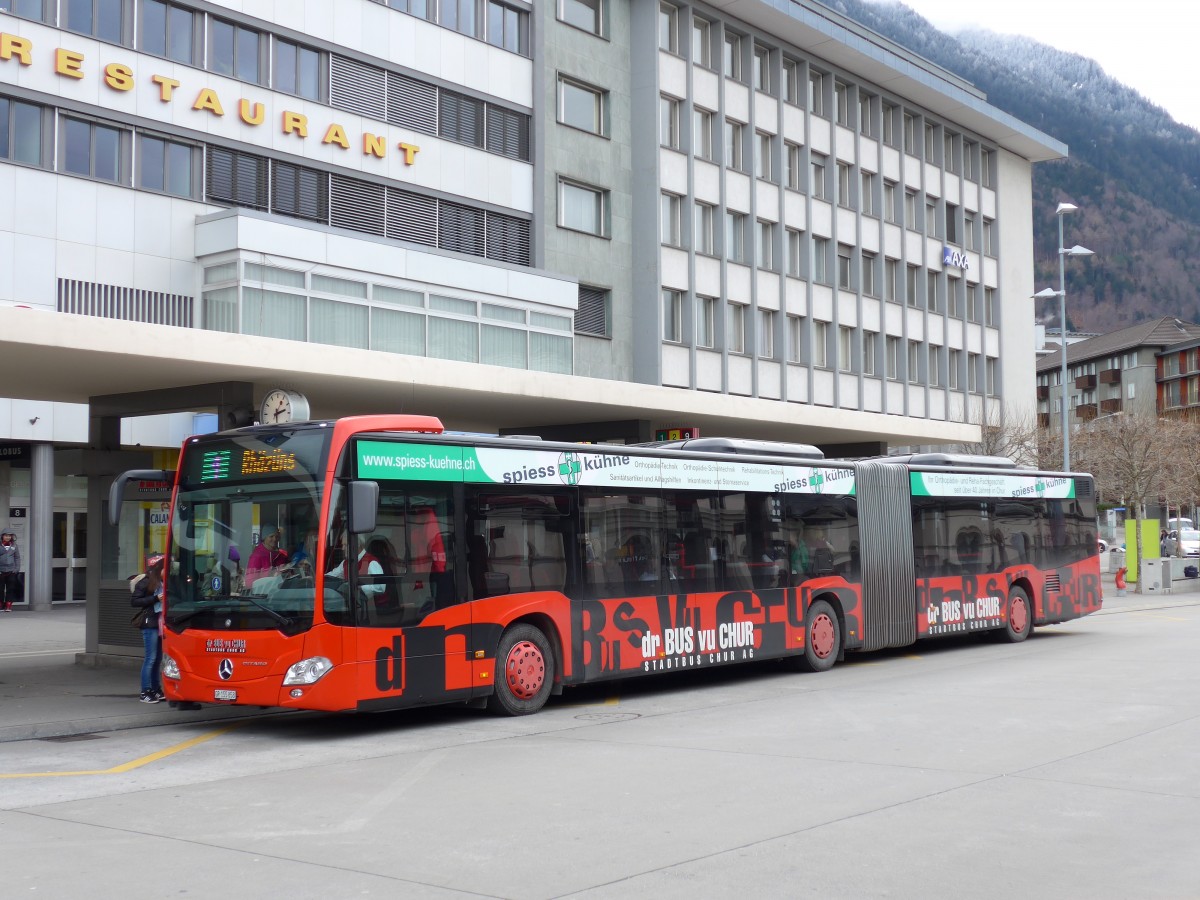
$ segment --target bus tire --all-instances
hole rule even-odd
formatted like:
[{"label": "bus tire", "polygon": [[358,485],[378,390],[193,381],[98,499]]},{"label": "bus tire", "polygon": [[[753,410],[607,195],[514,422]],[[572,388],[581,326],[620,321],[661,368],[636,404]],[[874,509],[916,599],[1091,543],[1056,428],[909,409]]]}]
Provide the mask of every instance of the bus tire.
[{"label": "bus tire", "polygon": [[494,713],[509,716],[527,715],[539,711],[546,703],[552,691],[555,672],[554,658],[550,643],[541,630],[529,624],[517,624],[506,630],[502,635],[497,648],[493,695],[488,700],[488,709]]},{"label": "bus tire", "polygon": [[823,672],[833,667],[840,654],[842,646],[842,635],[840,621],[834,609],[827,601],[819,600],[811,605],[807,616],[804,655],[797,660],[801,668],[813,672]]},{"label": "bus tire", "polygon": [[1004,628],[1000,632],[1002,640],[1011,643],[1023,642],[1032,633],[1033,613],[1032,605],[1028,594],[1022,587],[1013,587],[1010,592],[1008,603],[1008,614]]}]

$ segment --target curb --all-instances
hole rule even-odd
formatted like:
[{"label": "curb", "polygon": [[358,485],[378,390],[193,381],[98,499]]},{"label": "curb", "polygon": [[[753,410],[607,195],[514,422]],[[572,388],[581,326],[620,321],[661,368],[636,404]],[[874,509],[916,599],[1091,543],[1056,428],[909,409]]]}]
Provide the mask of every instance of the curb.
[{"label": "curb", "polygon": [[0,727],[0,743],[49,739],[170,725],[186,725],[235,720],[271,718],[286,715],[297,715],[295,710],[270,710],[214,707],[191,711],[168,709],[140,714],[113,715],[88,719],[42,722]]}]

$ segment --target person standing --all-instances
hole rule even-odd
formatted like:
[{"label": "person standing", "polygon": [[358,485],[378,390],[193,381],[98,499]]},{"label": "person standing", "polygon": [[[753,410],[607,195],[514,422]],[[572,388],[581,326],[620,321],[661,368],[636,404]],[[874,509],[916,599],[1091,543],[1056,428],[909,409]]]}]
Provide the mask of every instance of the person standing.
[{"label": "person standing", "polygon": [[159,620],[162,609],[163,587],[162,576],[164,557],[159,556],[150,558],[145,576],[138,581],[132,590],[131,605],[142,609],[142,615],[134,621],[143,634],[144,656],[141,672],[141,686],[140,703],[157,703],[165,699],[162,691],[160,667],[162,652],[162,641],[159,626]]},{"label": "person standing", "polygon": [[0,611],[11,612],[13,608],[13,603],[23,599],[23,594],[20,576],[21,564],[21,554],[12,530],[4,530],[0,536]]}]

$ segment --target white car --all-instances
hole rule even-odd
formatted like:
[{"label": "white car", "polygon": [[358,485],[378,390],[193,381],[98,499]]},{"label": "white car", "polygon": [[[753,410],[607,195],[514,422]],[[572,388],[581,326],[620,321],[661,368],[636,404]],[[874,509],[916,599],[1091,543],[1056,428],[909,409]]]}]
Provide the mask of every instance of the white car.
[{"label": "white car", "polygon": [[1178,532],[1178,540],[1180,547],[1181,555],[1187,557],[1200,557],[1200,530],[1185,527]]}]

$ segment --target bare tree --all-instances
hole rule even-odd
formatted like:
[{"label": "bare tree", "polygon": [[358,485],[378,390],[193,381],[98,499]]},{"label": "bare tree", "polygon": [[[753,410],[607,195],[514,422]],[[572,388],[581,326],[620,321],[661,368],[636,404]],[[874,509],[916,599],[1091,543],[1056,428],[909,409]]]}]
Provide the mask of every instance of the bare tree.
[{"label": "bare tree", "polygon": [[[1145,518],[1147,502],[1159,500],[1168,482],[1165,473],[1170,466],[1170,457],[1174,451],[1166,438],[1171,424],[1159,419],[1152,400],[1135,402],[1121,413],[1093,421],[1072,435],[1073,468],[1089,471],[1095,476],[1098,490],[1104,497],[1124,497],[1128,513],[1135,521],[1135,556],[1138,572],[1142,571],[1144,556],[1141,530],[1138,523]],[[1136,590],[1143,594],[1144,579],[1139,577]]]},{"label": "bare tree", "polygon": [[980,441],[973,443],[964,443],[957,445],[958,452],[967,454],[1006,457],[1023,466],[1035,466],[1039,465],[1038,443],[1039,437],[1035,412],[1031,410],[1015,409],[1008,404],[991,406],[984,412],[973,417],[981,430]]}]

